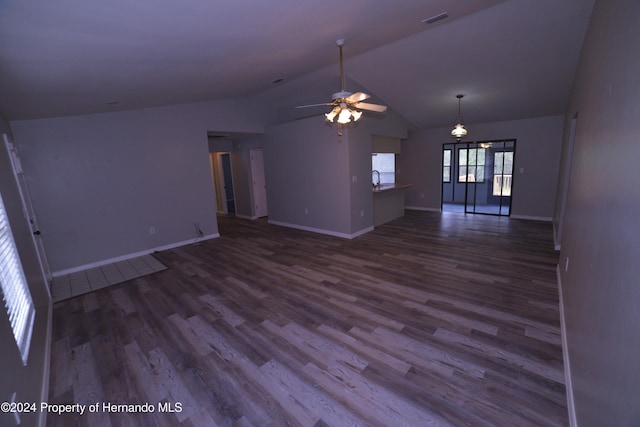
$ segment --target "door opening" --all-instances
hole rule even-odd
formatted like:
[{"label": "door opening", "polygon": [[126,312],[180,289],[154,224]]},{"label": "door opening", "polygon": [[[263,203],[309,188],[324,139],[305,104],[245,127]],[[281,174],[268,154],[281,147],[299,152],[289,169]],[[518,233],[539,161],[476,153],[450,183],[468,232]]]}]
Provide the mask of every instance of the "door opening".
[{"label": "door opening", "polygon": [[503,216],[509,216],[511,212],[511,203],[513,191],[513,170],[516,139],[509,140],[487,141],[455,144],[451,143],[443,144],[442,197],[441,209],[445,212],[455,212],[474,213]]},{"label": "door opening", "polygon": [[226,152],[215,152],[210,154],[212,167],[217,209],[218,214],[226,214],[235,215],[236,213],[232,165],[230,153]]},{"label": "door opening", "polygon": [[252,193],[253,209],[253,216],[256,218],[264,217],[268,215],[268,210],[266,184],[264,164],[264,154],[262,148],[250,149],[250,157],[251,177],[252,185],[251,189]]}]

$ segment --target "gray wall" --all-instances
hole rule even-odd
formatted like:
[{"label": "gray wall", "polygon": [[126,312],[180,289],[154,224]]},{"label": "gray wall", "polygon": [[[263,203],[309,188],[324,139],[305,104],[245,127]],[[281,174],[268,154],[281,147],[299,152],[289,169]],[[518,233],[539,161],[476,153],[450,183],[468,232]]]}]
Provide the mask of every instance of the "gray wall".
[{"label": "gray wall", "polygon": [[[560,273],[570,368],[577,422],[580,427],[601,426],[640,426],[640,264],[637,259],[640,252],[640,169],[637,164],[640,154],[640,58],[637,53],[640,42],[640,2],[633,0],[597,0],[583,48],[565,124],[566,145],[571,118],[578,114],[578,120],[560,258]],[[564,268],[568,258],[568,272]]]},{"label": "gray wall", "polygon": [[[16,397],[17,402],[40,402],[47,397],[49,356],[50,351],[51,303],[47,290],[47,286],[42,275],[28,223],[22,211],[22,204],[12,170],[10,159],[2,138],[0,148],[0,189],[18,251],[36,310],[36,314],[28,362],[27,366],[23,366],[21,357],[14,339],[8,317],[4,308],[0,309],[0,364],[2,368],[0,384],[0,402],[10,401],[13,392],[17,392]],[[22,425],[37,425],[39,421],[39,413],[22,414]],[[13,418],[8,414],[0,412],[0,426],[14,426]],[[11,134],[7,123],[0,118],[0,134],[4,133]]]},{"label": "gray wall", "polygon": [[[249,132],[262,132],[264,119],[260,110],[240,101],[215,102],[71,117],[11,122],[11,126],[31,185],[33,199],[52,270],[58,272],[196,239],[193,221],[198,221],[205,235],[217,235],[215,205],[207,137],[207,131],[233,130]],[[155,227],[156,234],[150,234],[150,227]]]},{"label": "gray wall", "polygon": [[[563,116],[545,117],[521,120],[467,125],[469,132],[468,141],[484,141],[494,139],[516,139],[515,169],[511,216],[523,218],[549,220],[553,218],[555,203],[555,191],[559,168],[562,136]],[[397,157],[398,181],[414,184],[406,193],[405,202],[407,206],[431,210],[440,210],[442,166],[442,144],[451,142],[450,127],[445,128],[422,130],[411,132],[407,141],[403,143],[402,154]],[[524,173],[519,172],[523,167]]]},{"label": "gray wall", "polygon": [[350,234],[350,186],[348,140],[346,133],[343,137],[339,137],[335,128],[324,125],[321,117],[312,117],[267,128],[264,151],[265,171],[269,209],[269,221],[330,232]]},{"label": "gray wall", "polygon": [[357,125],[343,130],[343,135],[339,137],[336,125],[330,127],[324,123],[322,115],[269,127],[266,132],[265,157],[265,169],[270,221],[346,237],[352,237],[373,227],[373,203],[371,181],[371,166],[372,134],[404,138],[407,133],[407,123],[391,110],[385,116],[364,116]]}]

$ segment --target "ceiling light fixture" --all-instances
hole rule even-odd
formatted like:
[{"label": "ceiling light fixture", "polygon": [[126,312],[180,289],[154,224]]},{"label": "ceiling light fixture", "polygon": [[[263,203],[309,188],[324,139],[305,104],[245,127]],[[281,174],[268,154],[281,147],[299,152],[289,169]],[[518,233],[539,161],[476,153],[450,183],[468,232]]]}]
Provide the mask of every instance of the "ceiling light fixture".
[{"label": "ceiling light fixture", "polygon": [[351,122],[355,122],[359,120],[362,115],[362,111],[349,107],[346,103],[342,103],[339,105],[334,107],[330,112],[325,114],[326,120],[332,123],[335,121],[340,124],[347,124]]},{"label": "ceiling light fixture", "polygon": [[358,121],[362,115],[362,111],[355,108],[355,106],[349,105],[346,98],[353,94],[345,91],[345,81],[343,63],[343,55],[342,51],[344,43],[344,39],[341,39],[336,41],[339,48],[340,75],[341,85],[341,91],[333,95],[334,100],[339,100],[339,104],[334,106],[331,111],[325,114],[326,121],[333,123],[337,121],[338,125],[342,125]]},{"label": "ceiling light fixture", "polygon": [[338,122],[338,136],[342,135],[341,129],[350,123],[354,123],[360,120],[364,110],[382,113],[386,111],[387,107],[383,105],[361,102],[371,97],[368,94],[361,92],[352,93],[345,90],[345,80],[343,60],[343,51],[344,39],[340,39],[335,41],[339,49],[340,73],[340,91],[333,94],[331,103],[324,103],[298,106],[294,108],[304,108],[320,106],[330,106],[331,110],[325,114],[325,122],[330,124]]},{"label": "ceiling light fixture", "polygon": [[463,122],[461,111],[461,100],[464,95],[460,94],[456,96],[458,99],[458,114],[457,123],[454,128],[451,132],[451,135],[456,138],[457,142],[460,142],[462,138],[466,136],[468,132],[464,127]]}]

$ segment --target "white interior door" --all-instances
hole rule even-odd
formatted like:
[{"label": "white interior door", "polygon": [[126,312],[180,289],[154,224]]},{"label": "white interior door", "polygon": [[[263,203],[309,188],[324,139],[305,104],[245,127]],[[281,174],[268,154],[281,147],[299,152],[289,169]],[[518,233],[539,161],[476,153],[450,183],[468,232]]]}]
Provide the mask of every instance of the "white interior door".
[{"label": "white interior door", "polygon": [[252,181],[252,191],[254,206],[254,217],[263,217],[268,215],[267,195],[266,190],[266,184],[264,166],[263,151],[260,147],[259,149],[251,149],[250,152],[251,177]]},{"label": "white interior door", "polygon": [[43,276],[47,284],[51,284],[52,280],[52,274],[48,263],[44,246],[41,237],[41,233],[33,207],[28,187],[26,180],[17,151],[13,143],[7,134],[3,134],[6,148],[9,154],[18,186],[25,216],[29,222],[32,232],[32,236],[39,260]]}]

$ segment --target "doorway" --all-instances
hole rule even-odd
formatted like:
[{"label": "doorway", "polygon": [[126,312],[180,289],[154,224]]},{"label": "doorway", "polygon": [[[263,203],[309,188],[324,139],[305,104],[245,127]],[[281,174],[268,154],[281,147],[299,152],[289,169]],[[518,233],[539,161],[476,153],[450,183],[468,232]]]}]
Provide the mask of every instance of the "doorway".
[{"label": "doorway", "polygon": [[513,189],[513,168],[515,157],[516,139],[487,141],[467,143],[454,143],[443,144],[442,171],[442,203],[441,208],[443,212],[458,212],[505,216],[509,216],[511,212],[511,204]]},{"label": "doorway", "polygon": [[214,185],[216,192],[217,209],[219,214],[225,214],[236,215],[235,197],[231,157],[229,152],[217,152],[211,154],[211,162],[213,171]]},{"label": "doorway", "polygon": [[264,165],[264,155],[262,147],[249,150],[252,187],[252,200],[254,205],[253,214],[254,217],[259,218],[264,217],[268,215],[268,210],[266,184]]}]

